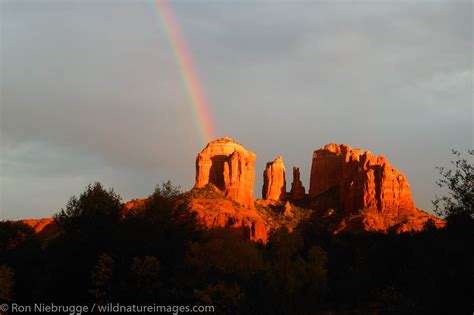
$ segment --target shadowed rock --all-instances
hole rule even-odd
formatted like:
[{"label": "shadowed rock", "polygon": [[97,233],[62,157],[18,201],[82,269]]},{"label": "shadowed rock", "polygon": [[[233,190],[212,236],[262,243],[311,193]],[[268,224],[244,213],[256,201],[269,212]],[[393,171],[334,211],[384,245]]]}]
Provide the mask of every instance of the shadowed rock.
[{"label": "shadowed rock", "polygon": [[266,164],[266,168],[263,174],[263,179],[262,198],[266,200],[284,200],[286,197],[286,189],[285,168],[282,157],[278,156],[273,162],[269,162]]},{"label": "shadowed rock", "polygon": [[291,185],[290,198],[294,200],[300,200],[304,198],[305,196],[305,188],[302,183],[300,179],[300,173],[299,168],[295,167],[293,167],[293,180]]}]

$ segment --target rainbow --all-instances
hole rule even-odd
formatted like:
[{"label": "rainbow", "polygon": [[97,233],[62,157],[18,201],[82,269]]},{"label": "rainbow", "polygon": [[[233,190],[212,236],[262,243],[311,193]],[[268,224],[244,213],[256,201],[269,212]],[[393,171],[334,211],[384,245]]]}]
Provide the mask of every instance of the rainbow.
[{"label": "rainbow", "polygon": [[166,0],[152,0],[153,10],[157,13],[160,24],[170,44],[178,66],[180,71],[180,75],[187,93],[188,102],[192,110],[194,118],[202,140],[204,144],[215,138],[215,129],[212,117],[206,97],[202,87],[195,67],[194,66],[190,50],[188,48],[175,18],[171,7]]}]

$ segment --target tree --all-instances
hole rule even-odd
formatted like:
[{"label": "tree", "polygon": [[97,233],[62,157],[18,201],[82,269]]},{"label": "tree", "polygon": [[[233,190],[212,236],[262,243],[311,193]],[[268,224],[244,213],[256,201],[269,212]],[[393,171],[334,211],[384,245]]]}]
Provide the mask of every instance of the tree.
[{"label": "tree", "polygon": [[[457,158],[451,162],[453,169],[449,169],[445,167],[438,167],[439,173],[441,177],[437,182],[437,186],[448,189],[448,196],[439,197],[435,195],[435,199],[432,202],[435,208],[435,212],[439,215],[448,218],[448,220],[458,218],[469,218],[474,219],[474,165],[465,158],[462,158],[460,152],[452,150],[453,155]],[[468,153],[471,159],[474,154],[474,150],[468,150]]]},{"label": "tree", "polygon": [[8,221],[0,221],[0,262],[1,264],[8,252],[13,250],[28,239],[34,236],[34,230],[30,227],[25,224],[20,222]]},{"label": "tree", "polygon": [[97,182],[87,186],[85,190],[79,197],[72,196],[66,205],[66,209],[62,209],[55,217],[60,227],[64,230],[71,231],[79,231],[82,229],[95,229],[120,221],[121,203],[121,197],[113,191],[113,189],[106,190],[101,183]]},{"label": "tree", "polygon": [[198,301],[204,305],[213,305],[220,314],[242,314],[246,299],[245,291],[236,283],[226,283],[221,281],[215,284],[209,284],[204,290],[194,289],[194,296]]},{"label": "tree", "polygon": [[160,263],[156,257],[152,256],[146,256],[144,257],[134,257],[129,270],[129,281],[126,286],[129,291],[129,296],[132,297],[134,302],[142,302],[153,301],[159,299],[161,291],[160,270]]},{"label": "tree", "polygon": [[203,239],[199,242],[194,242],[190,244],[187,252],[187,262],[191,265],[193,270],[197,275],[209,280],[220,280],[222,277],[245,280],[249,280],[258,272],[262,270],[264,262],[261,253],[257,244],[246,239],[235,231],[224,229],[214,229],[204,233]]},{"label": "tree", "polygon": [[145,203],[144,208],[143,214],[146,219],[154,223],[160,223],[175,220],[179,218],[181,208],[179,202],[181,194],[180,186],[174,186],[169,180],[168,182],[162,183],[161,186],[157,186],[154,191],[147,199]]},{"label": "tree", "polygon": [[306,250],[304,239],[297,229],[291,233],[281,229],[271,236],[267,249],[268,256],[266,260],[265,279],[263,294],[267,295],[261,299],[273,301],[270,310],[275,313],[292,314],[302,314],[314,313],[321,304],[323,300],[327,286],[327,254],[320,246],[312,246]]},{"label": "tree", "polygon": [[14,273],[12,268],[6,265],[0,265],[0,302],[9,302],[11,301],[13,296],[14,278]]},{"label": "tree", "polygon": [[86,187],[84,192],[78,197],[72,196],[65,207],[54,217],[60,229],[58,236],[48,241],[44,246],[45,256],[44,276],[45,280],[41,282],[40,297],[44,300],[48,300],[65,303],[82,302],[88,301],[91,297],[90,293],[91,283],[91,273],[96,265],[100,254],[104,252],[111,252],[113,248],[118,248],[117,237],[121,232],[120,226],[122,205],[120,196],[111,189],[107,190],[97,182]]},{"label": "tree", "polygon": [[108,301],[111,296],[111,291],[112,283],[114,272],[114,266],[115,262],[113,258],[108,255],[104,253],[100,255],[97,264],[94,269],[91,276],[93,288],[92,288],[91,292],[96,302],[100,304],[104,304]]}]

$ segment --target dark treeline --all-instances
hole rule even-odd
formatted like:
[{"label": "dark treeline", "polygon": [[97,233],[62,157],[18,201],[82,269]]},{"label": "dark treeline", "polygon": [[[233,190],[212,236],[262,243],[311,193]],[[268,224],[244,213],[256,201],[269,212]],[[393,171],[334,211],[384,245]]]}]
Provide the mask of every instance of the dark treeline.
[{"label": "dark treeline", "polygon": [[428,224],[423,232],[397,235],[368,233],[329,235],[317,220],[309,220],[290,233],[282,230],[272,235],[266,245],[250,242],[234,230],[201,230],[194,217],[187,209],[187,202],[177,188],[168,183],[157,188],[141,207],[132,212],[125,212],[120,197],[112,190],[106,190],[100,183],[90,185],[79,197],[72,197],[64,209],[56,215],[57,233],[51,237],[40,237],[29,227],[21,223],[5,221],[0,222],[0,302],[13,302],[27,304],[38,302],[51,302],[71,305],[116,302],[125,304],[196,305],[214,305],[219,314],[473,314],[473,252],[474,226],[471,209],[448,212],[448,227],[438,230]]}]

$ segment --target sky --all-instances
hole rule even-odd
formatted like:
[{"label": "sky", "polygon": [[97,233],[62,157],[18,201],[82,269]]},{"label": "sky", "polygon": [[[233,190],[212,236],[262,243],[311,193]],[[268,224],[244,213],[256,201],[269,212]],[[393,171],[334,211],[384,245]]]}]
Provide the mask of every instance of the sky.
[{"label": "sky", "polygon": [[[473,146],[473,1],[467,1],[234,1],[169,1],[171,7],[194,62],[201,85],[207,96],[217,135],[232,137],[257,155],[255,195],[260,198],[265,163],[282,154],[287,168],[287,182],[291,182],[291,166],[299,166],[307,190],[313,152],[328,143],[342,143],[386,156],[393,166],[405,174],[410,184],[416,206],[429,211],[436,192],[437,166],[446,165],[452,158],[450,149],[465,151]],[[80,194],[88,183],[99,181],[112,188],[126,200],[145,197],[159,184],[169,179],[186,191],[194,185],[196,155],[204,146],[180,74],[176,59],[159,17],[151,1],[0,0],[0,219],[37,218],[51,216],[65,206],[70,196]]]}]

